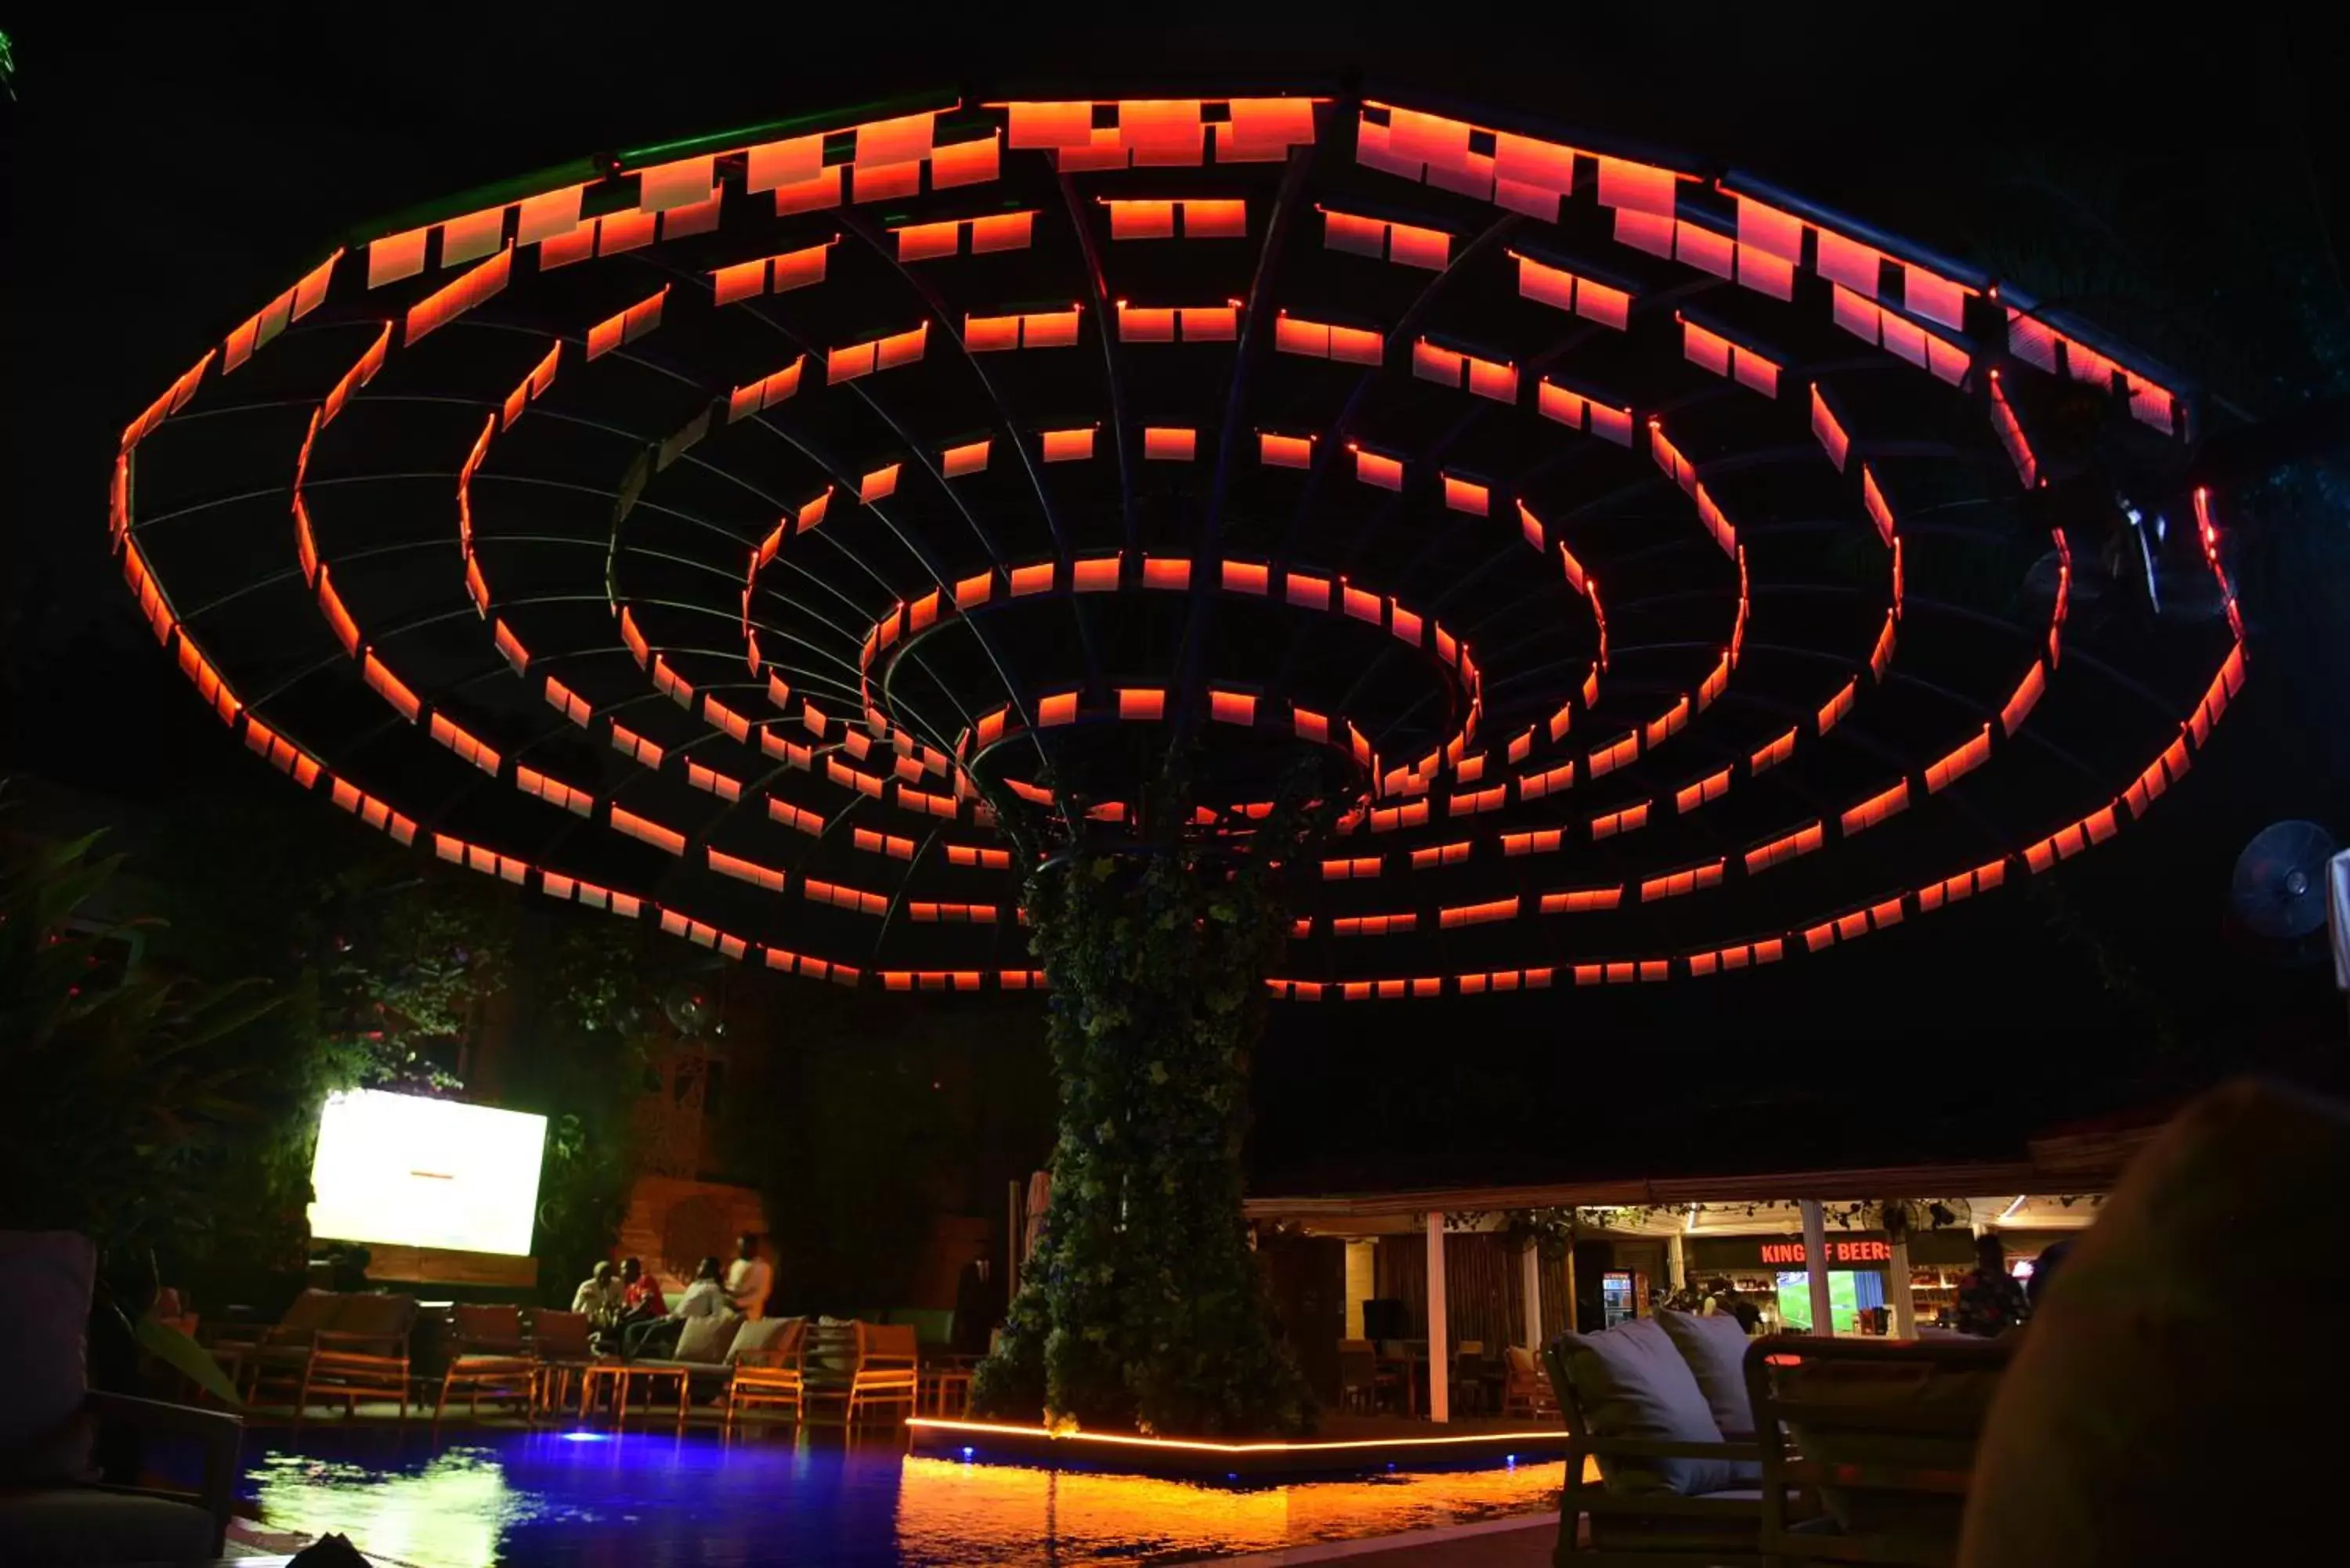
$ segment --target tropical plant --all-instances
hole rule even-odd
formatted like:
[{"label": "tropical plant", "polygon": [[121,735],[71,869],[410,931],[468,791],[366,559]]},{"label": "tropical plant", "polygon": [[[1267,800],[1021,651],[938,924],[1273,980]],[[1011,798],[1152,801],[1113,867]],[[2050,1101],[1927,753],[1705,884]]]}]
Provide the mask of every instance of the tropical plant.
[{"label": "tropical plant", "polygon": [[37,1086],[37,1127],[0,1141],[0,1221],[16,1228],[72,1230],[89,1235],[116,1264],[145,1257],[214,1223],[211,1179],[263,1116],[255,1064],[240,1050],[241,1038],[282,1003],[251,981],[210,986],[170,979],[130,961],[136,923],[94,920],[86,912],[119,873],[120,857],[95,857],[93,836],[68,842],[17,837],[0,852],[0,1030],[16,1083]]},{"label": "tropical plant", "polygon": [[[976,1373],[973,1402],[989,1414],[1192,1436],[1295,1433],[1311,1426],[1313,1400],[1301,1375],[1275,1334],[1242,1211],[1249,1064],[1266,1011],[1265,978],[1283,949],[1290,923],[1279,869],[1328,829],[1328,815],[1294,788],[1244,844],[1182,838],[1073,845],[1054,853],[1047,824],[1009,798],[995,803],[1029,867],[1024,902],[1052,989],[1047,1034],[1062,1101],[1049,1214],[996,1353]],[[1170,768],[1140,818],[1144,824],[1183,824],[1191,817],[1190,788]]]}]

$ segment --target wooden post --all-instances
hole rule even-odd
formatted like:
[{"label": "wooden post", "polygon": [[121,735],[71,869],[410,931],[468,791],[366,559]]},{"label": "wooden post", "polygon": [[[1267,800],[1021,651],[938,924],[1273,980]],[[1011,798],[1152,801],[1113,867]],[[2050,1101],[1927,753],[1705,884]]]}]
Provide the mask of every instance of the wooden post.
[{"label": "wooden post", "polygon": [[1668,1235],[1666,1246],[1667,1269],[1669,1293],[1681,1291],[1687,1284],[1684,1236],[1679,1232],[1674,1232]]},{"label": "wooden post", "polygon": [[1539,1355],[1543,1343],[1542,1276],[1539,1243],[1529,1240],[1523,1247],[1521,1257],[1523,1332],[1522,1342],[1525,1348]]},{"label": "wooden post", "polygon": [[1429,1348],[1429,1415],[1432,1422],[1448,1423],[1450,1416],[1449,1376],[1451,1357],[1446,1276],[1444,1214],[1440,1211],[1430,1211],[1425,1218],[1427,1247],[1427,1326]]},{"label": "wooden post", "polygon": [[1564,1304],[1563,1316],[1566,1332],[1573,1333],[1581,1332],[1572,1228],[1563,1270],[1565,1298]]},{"label": "wooden post", "polygon": [[1821,1336],[1834,1336],[1823,1210],[1819,1200],[1803,1199],[1799,1201],[1812,1317],[1811,1334]]},{"label": "wooden post", "polygon": [[1007,1302],[1016,1300],[1019,1293],[1024,1238],[1022,1232],[1024,1214],[1024,1188],[1021,1182],[1014,1180],[1009,1183],[1007,1237],[1008,1241]]}]

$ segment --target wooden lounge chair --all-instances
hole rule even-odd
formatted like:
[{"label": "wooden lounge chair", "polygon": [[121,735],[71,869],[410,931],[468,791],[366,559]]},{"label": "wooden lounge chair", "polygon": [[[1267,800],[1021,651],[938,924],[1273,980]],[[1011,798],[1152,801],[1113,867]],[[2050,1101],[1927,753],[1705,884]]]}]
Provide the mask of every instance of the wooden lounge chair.
[{"label": "wooden lounge chair", "polygon": [[787,1408],[795,1424],[801,1418],[806,1388],[803,1361],[806,1337],[805,1319],[784,1320],[784,1327],[761,1345],[744,1346],[741,1331],[728,1354],[733,1363],[726,1393],[725,1421],[731,1428],[739,1414],[756,1408],[777,1410]]},{"label": "wooden lounge chair", "polygon": [[[1763,1482],[1761,1544],[1769,1565],[1817,1561],[1943,1568],[1956,1561],[1967,1490],[1971,1483],[1977,1439],[2013,1349],[2014,1340],[1939,1339],[1914,1342],[1783,1335],[1757,1341],[1748,1349],[1744,1371],[1759,1435]],[[1787,1511],[1787,1488],[1816,1488],[1824,1512],[1807,1521]]]},{"label": "wooden lounge chair", "polygon": [[586,1314],[540,1309],[529,1314],[530,1348],[537,1367],[537,1407],[542,1411],[560,1410],[567,1406],[573,1379],[581,1376],[596,1359],[590,1342],[590,1321]]},{"label": "wooden lounge chair", "polygon": [[362,1399],[397,1402],[400,1418],[405,1421],[410,1399],[410,1337],[418,1308],[413,1297],[356,1293],[343,1297],[330,1326],[317,1330],[296,1397],[294,1422],[298,1428],[314,1394],[343,1400],[347,1417]]},{"label": "wooden lounge chair", "polygon": [[1402,1379],[1395,1370],[1382,1366],[1374,1344],[1367,1339],[1341,1340],[1338,1345],[1341,1406],[1351,1411],[1367,1415],[1377,1413],[1384,1399],[1402,1403]]},{"label": "wooden lounge chair", "polygon": [[343,1298],[337,1293],[307,1288],[299,1293],[276,1324],[215,1323],[208,1332],[208,1342],[224,1366],[232,1369],[241,1394],[250,1400],[256,1397],[261,1382],[271,1379],[296,1386],[317,1330],[330,1325]]},{"label": "wooden lounge chair", "polygon": [[540,1367],[525,1332],[519,1306],[458,1304],[451,1308],[447,1358],[433,1411],[433,1425],[437,1429],[452,1391],[462,1390],[468,1396],[468,1416],[477,1417],[481,1396],[523,1401],[527,1411],[536,1414],[537,1378]]},{"label": "wooden lounge chair", "polygon": [[861,1322],[855,1324],[858,1357],[847,1392],[845,1419],[853,1428],[861,1409],[903,1405],[909,1416],[914,1413],[919,1384],[919,1353],[915,1325],[878,1324]]},{"label": "wooden lounge chair", "polygon": [[[775,1398],[768,1402],[792,1404],[796,1418],[801,1391],[801,1363],[805,1320],[768,1318],[747,1320],[730,1314],[719,1318],[692,1320],[680,1335],[678,1355],[669,1358],[640,1358],[629,1364],[629,1374],[678,1378],[680,1424],[690,1412],[695,1389],[720,1384],[728,1421],[732,1420],[737,1384],[743,1377],[746,1361],[755,1369],[773,1370],[773,1378],[752,1377],[751,1383],[767,1395],[781,1396],[788,1389],[790,1399]],[[768,1353],[779,1349],[786,1353],[771,1357]]]},{"label": "wooden lounge chair", "polygon": [[[1544,1360],[1569,1435],[1556,1560],[1597,1568],[1760,1568],[1763,1492],[1757,1467],[1761,1452],[1750,1437],[1724,1438],[1687,1363],[1652,1320],[1635,1320],[1597,1335],[1562,1335],[1545,1348]],[[1587,1460],[1596,1460],[1599,1481],[1586,1480]]]},{"label": "wooden lounge chair", "polygon": [[1556,1421],[1560,1415],[1560,1406],[1547,1374],[1533,1352],[1520,1345],[1507,1345],[1503,1351],[1505,1372],[1500,1413],[1506,1417]]}]

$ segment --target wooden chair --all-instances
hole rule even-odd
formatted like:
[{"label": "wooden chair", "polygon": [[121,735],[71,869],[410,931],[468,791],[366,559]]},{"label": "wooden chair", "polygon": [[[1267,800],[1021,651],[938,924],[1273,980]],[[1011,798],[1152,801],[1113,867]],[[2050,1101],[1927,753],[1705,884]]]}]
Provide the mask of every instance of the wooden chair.
[{"label": "wooden chair", "polygon": [[211,1346],[224,1366],[234,1366],[239,1391],[249,1402],[256,1397],[263,1381],[280,1381],[296,1386],[317,1331],[331,1324],[343,1298],[337,1293],[307,1288],[299,1293],[276,1324],[213,1323],[207,1336]]},{"label": "wooden chair", "polygon": [[462,1388],[467,1394],[469,1417],[477,1418],[481,1396],[523,1401],[526,1413],[536,1415],[539,1365],[524,1328],[521,1309],[515,1306],[458,1304],[451,1308],[447,1356],[433,1412],[433,1426],[437,1429],[452,1391]]},{"label": "wooden chair", "polygon": [[1367,1339],[1341,1340],[1338,1345],[1341,1407],[1361,1414],[1377,1414],[1384,1396],[1399,1394],[1401,1385],[1399,1374],[1382,1366],[1375,1345]]},{"label": "wooden chair", "polygon": [[572,1380],[582,1376],[596,1360],[590,1340],[591,1324],[586,1314],[540,1309],[531,1312],[528,1321],[530,1350],[536,1366],[536,1408],[542,1412],[561,1410],[567,1407]]},{"label": "wooden chair", "polygon": [[909,1416],[914,1413],[919,1384],[919,1352],[916,1331],[913,1324],[879,1324],[860,1321],[856,1324],[858,1357],[847,1395],[846,1423],[854,1428],[861,1408],[903,1405]]},{"label": "wooden chair", "polygon": [[1501,1413],[1503,1417],[1541,1420],[1556,1420],[1561,1409],[1548,1376],[1532,1351],[1516,1345],[1503,1347],[1504,1373]]},{"label": "wooden chair", "polygon": [[301,1396],[294,1409],[294,1423],[298,1428],[314,1392],[342,1400],[344,1416],[353,1414],[361,1399],[397,1400],[401,1421],[408,1420],[408,1334],[416,1325],[416,1299],[412,1296],[345,1295],[331,1328],[320,1328],[303,1375]]},{"label": "wooden chair", "polygon": [[1563,1568],[1571,1562],[1592,1568],[1762,1568],[1762,1493],[1748,1487],[1690,1495],[1670,1491],[1632,1491],[1586,1480],[1592,1459],[1609,1468],[1617,1460],[1694,1459],[1752,1463],[1760,1458],[1753,1441],[1679,1442],[1605,1436],[1595,1432],[1574,1385],[1562,1341],[1554,1340],[1544,1351],[1544,1365],[1569,1433],[1556,1562]]},{"label": "wooden chair", "polygon": [[794,1319],[775,1342],[734,1355],[726,1396],[724,1420],[731,1428],[738,1414],[755,1408],[788,1409],[794,1425],[801,1419],[806,1391],[804,1355],[806,1340],[806,1321]]},{"label": "wooden chair", "polygon": [[1447,1373],[1454,1408],[1464,1413],[1483,1413],[1488,1407],[1487,1357],[1483,1342],[1479,1340],[1458,1341]]},{"label": "wooden chair", "polygon": [[[2014,1347],[2013,1339],[1899,1341],[1782,1335],[1756,1341],[1747,1351],[1744,1368],[1763,1465],[1762,1544],[1766,1564],[1827,1562],[1942,1568],[1954,1563],[1978,1438]],[[1816,1490],[1824,1512],[1811,1520],[1790,1515],[1787,1491],[1798,1487]]]}]

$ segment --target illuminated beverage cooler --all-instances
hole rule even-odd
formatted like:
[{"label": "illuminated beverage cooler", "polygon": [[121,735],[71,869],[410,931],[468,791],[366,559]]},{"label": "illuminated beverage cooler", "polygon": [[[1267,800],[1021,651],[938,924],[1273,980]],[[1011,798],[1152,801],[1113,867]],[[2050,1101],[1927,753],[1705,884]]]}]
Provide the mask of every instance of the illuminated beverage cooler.
[{"label": "illuminated beverage cooler", "polygon": [[1603,1327],[1611,1328],[1634,1318],[1648,1316],[1650,1313],[1649,1283],[1646,1274],[1627,1270],[1612,1270],[1604,1274],[1601,1284]]}]

